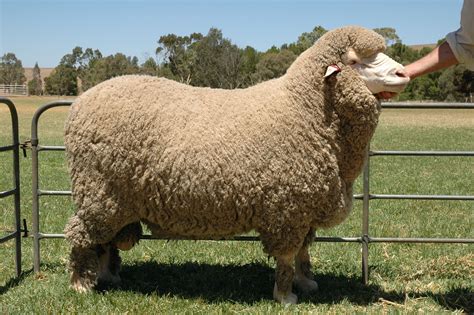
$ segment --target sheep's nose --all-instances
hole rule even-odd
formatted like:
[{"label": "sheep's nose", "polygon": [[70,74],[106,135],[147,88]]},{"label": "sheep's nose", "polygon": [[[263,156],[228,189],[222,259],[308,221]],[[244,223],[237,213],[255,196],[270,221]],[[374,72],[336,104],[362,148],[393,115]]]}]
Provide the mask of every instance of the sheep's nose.
[{"label": "sheep's nose", "polygon": [[395,73],[396,74],[386,76],[384,82],[387,86],[392,87],[400,86],[400,91],[409,83],[410,79],[407,77],[401,76]]}]

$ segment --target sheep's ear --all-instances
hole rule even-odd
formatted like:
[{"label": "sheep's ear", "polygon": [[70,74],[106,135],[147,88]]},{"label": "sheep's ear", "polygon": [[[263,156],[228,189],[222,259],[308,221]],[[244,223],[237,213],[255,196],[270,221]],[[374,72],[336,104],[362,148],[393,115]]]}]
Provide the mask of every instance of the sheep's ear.
[{"label": "sheep's ear", "polygon": [[346,65],[352,65],[357,63],[361,63],[361,59],[355,51],[354,49],[350,48],[349,48],[346,53],[342,56],[342,62]]},{"label": "sheep's ear", "polygon": [[341,72],[341,68],[337,65],[336,64],[328,66],[325,73],[324,78],[326,78],[330,76],[335,73]]}]

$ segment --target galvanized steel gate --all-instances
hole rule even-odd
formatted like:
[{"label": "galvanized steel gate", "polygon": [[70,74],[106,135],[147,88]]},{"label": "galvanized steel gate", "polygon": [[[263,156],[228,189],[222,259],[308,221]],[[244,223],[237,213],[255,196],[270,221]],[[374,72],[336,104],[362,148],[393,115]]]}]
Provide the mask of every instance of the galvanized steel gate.
[{"label": "galvanized steel gate", "polygon": [[[392,242],[397,243],[455,243],[474,244],[474,239],[460,238],[407,238],[385,237],[371,237],[369,233],[369,208],[370,200],[381,199],[391,199],[398,200],[402,199],[417,200],[455,200],[474,201],[474,196],[430,195],[403,195],[375,194],[370,192],[370,159],[379,156],[401,156],[414,157],[437,156],[443,157],[450,156],[474,157],[474,151],[373,151],[369,149],[363,172],[363,193],[354,195],[354,198],[363,201],[362,225],[361,236],[353,237],[315,237],[316,242],[353,242],[360,243],[362,248],[362,281],[367,284],[369,273],[369,266],[368,259],[370,243]],[[32,226],[34,249],[34,271],[38,272],[40,268],[40,240],[44,238],[64,238],[64,234],[50,233],[44,233],[40,231],[39,219],[39,198],[43,196],[70,196],[72,191],[58,191],[42,189],[39,186],[38,170],[39,164],[39,152],[46,151],[64,151],[64,146],[39,145],[38,131],[39,117],[50,108],[72,105],[72,101],[59,101],[46,104],[38,109],[33,117],[31,133],[32,159],[33,201],[33,228]],[[426,105],[410,105],[398,103],[384,103],[381,108],[414,109],[474,109],[474,104],[457,104],[433,103]],[[237,236],[229,240],[240,241],[258,241],[259,237],[249,236]],[[154,237],[150,235],[144,235],[142,239],[164,239]]]},{"label": "galvanized steel gate", "polygon": [[19,145],[18,122],[18,116],[14,105],[12,101],[6,98],[0,97],[0,103],[8,106],[11,118],[12,134],[12,144],[10,145],[0,147],[0,152],[12,151],[13,163],[12,175],[13,177],[13,188],[6,191],[0,191],[0,198],[5,198],[14,195],[14,214],[15,224],[14,231],[8,233],[4,236],[0,236],[0,244],[13,239],[15,242],[15,264],[16,276],[20,276],[21,272],[21,231],[22,233],[21,224],[20,201],[20,178],[19,155]]}]

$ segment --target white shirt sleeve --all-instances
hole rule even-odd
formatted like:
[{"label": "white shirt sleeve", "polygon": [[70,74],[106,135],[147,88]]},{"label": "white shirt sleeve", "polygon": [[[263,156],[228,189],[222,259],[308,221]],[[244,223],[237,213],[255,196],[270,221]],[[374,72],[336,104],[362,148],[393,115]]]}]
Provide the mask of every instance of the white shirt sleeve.
[{"label": "white shirt sleeve", "polygon": [[457,60],[467,68],[472,71],[474,71],[474,0],[464,0],[463,7],[461,13],[461,27],[457,31],[449,33],[446,37],[446,39],[454,54]]}]

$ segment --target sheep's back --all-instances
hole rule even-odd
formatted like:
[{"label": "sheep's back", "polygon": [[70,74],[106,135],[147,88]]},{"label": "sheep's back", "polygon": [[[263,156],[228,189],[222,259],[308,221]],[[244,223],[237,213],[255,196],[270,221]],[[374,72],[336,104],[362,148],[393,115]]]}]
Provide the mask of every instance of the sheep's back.
[{"label": "sheep's back", "polygon": [[312,208],[329,206],[334,198],[321,198],[339,189],[337,164],[330,146],[314,128],[315,123],[305,124],[302,113],[286,103],[285,92],[278,79],[249,89],[225,90],[191,87],[164,79],[142,76],[126,76],[104,82],[80,96],[73,106],[66,127],[66,147],[74,186],[84,184],[83,176],[99,173],[100,180],[112,183],[132,204],[128,206],[141,212],[140,216],[172,233],[191,235],[229,235],[247,230],[271,219],[271,211],[277,208],[305,209],[307,217]]}]

